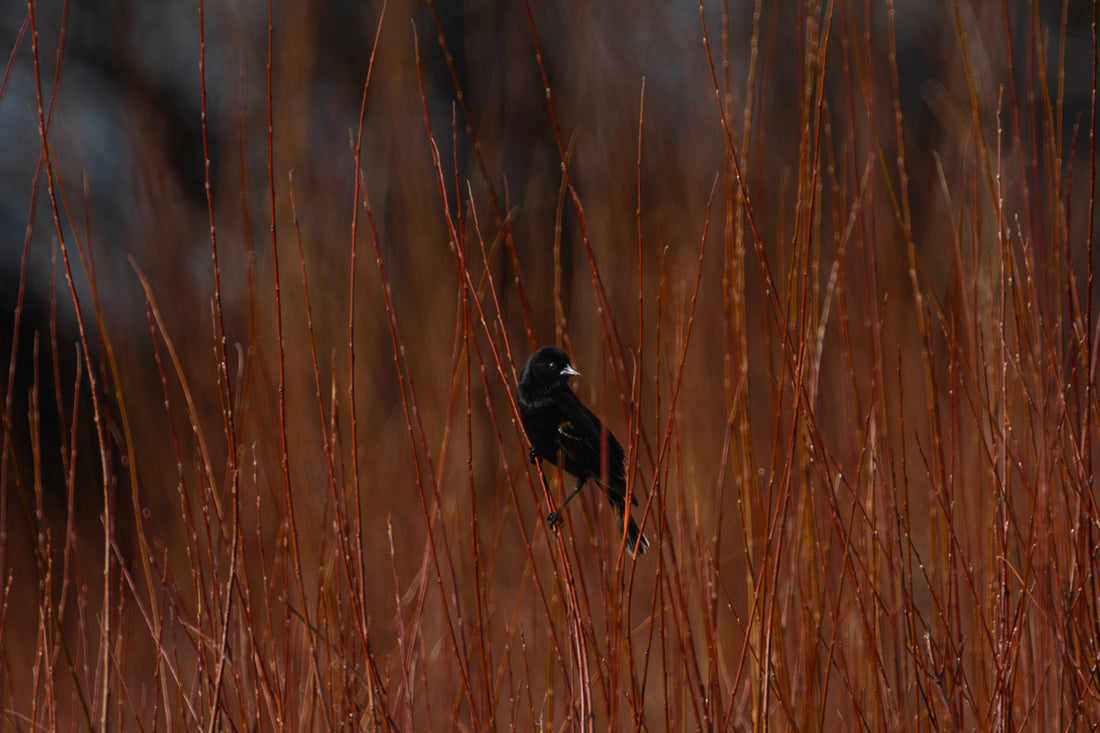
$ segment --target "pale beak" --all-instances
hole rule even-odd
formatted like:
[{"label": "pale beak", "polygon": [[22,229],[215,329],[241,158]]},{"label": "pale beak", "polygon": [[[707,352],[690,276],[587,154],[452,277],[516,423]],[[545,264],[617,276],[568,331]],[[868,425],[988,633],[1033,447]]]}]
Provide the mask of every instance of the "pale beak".
[{"label": "pale beak", "polygon": [[560,372],[562,375],[571,376],[579,376],[582,374],[570,365],[567,364]]}]

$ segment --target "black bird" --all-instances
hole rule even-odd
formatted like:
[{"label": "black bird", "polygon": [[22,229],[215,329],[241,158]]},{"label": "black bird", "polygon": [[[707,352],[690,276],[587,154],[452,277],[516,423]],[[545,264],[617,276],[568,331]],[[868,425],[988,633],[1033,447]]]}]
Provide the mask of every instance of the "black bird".
[{"label": "black bird", "polygon": [[[559,514],[590,477],[607,490],[610,503],[618,515],[621,525],[626,509],[625,454],[619,442],[602,423],[577,397],[568,384],[569,377],[580,373],[572,367],[566,352],[549,345],[540,349],[531,356],[521,372],[517,390],[517,401],[522,423],[531,444],[530,457],[533,464],[545,459],[574,476],[576,488],[557,509],[548,515],[547,520],[552,527]],[[629,549],[644,553],[649,544],[632,517],[627,516],[626,541]],[[632,505],[638,505],[637,498],[631,497]]]}]

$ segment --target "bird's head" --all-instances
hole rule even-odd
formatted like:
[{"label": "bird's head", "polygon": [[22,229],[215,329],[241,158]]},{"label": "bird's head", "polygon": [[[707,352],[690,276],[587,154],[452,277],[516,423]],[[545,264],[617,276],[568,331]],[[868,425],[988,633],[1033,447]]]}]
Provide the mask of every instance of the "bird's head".
[{"label": "bird's head", "polygon": [[556,347],[548,346],[540,349],[532,355],[523,369],[520,380],[520,385],[525,385],[534,393],[543,393],[550,392],[567,385],[570,376],[577,376],[581,373],[573,368],[567,353]]}]

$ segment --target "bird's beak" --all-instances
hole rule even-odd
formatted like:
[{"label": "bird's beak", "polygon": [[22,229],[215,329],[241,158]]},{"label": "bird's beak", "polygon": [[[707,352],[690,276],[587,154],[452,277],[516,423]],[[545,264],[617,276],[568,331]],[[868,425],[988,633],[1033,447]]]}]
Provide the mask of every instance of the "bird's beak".
[{"label": "bird's beak", "polygon": [[567,364],[561,371],[561,375],[572,376],[579,376],[582,374],[570,365]]}]

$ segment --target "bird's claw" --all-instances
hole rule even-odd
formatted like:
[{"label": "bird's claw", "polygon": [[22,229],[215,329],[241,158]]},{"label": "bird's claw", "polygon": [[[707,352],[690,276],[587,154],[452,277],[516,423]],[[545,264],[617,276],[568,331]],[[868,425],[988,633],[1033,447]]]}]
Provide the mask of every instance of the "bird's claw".
[{"label": "bird's claw", "polygon": [[530,447],[529,454],[530,461],[532,465],[538,465],[539,457],[534,447]]},{"label": "bird's claw", "polygon": [[547,515],[546,520],[551,528],[553,528],[557,522],[559,518],[558,511],[553,511]]}]

